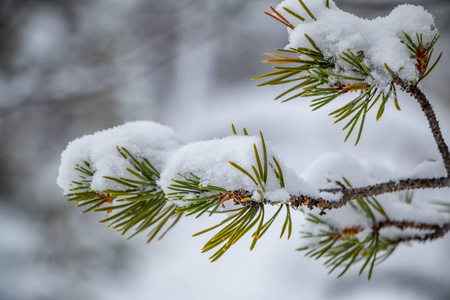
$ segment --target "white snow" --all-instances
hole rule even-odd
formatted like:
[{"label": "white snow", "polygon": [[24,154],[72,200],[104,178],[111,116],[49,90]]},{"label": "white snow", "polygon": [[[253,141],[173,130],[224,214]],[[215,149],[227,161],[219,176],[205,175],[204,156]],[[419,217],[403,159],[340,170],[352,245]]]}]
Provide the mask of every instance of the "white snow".
[{"label": "white snow", "polygon": [[[262,188],[257,186],[251,178],[231,165],[230,161],[238,165],[248,172],[256,179],[252,167],[258,168],[253,145],[256,145],[261,161],[263,161],[263,153],[261,139],[255,136],[231,136],[220,139],[216,139],[191,143],[182,147],[175,152],[169,160],[164,170],[161,174],[161,178],[158,183],[166,194],[173,192],[169,186],[174,183],[172,179],[181,180],[186,176],[188,177],[192,174],[200,178],[200,184],[203,186],[214,186],[223,188],[229,191],[243,189],[255,194],[254,195],[255,200],[260,198],[256,191],[258,188],[262,193]],[[281,161],[273,151],[266,144],[268,161],[273,164],[272,157],[276,157],[280,164],[283,171],[284,179],[286,188],[282,190],[274,172],[269,165],[267,182],[264,185],[264,189],[267,194],[266,197],[273,196],[275,201],[285,201],[288,193],[316,196],[319,194],[302,180],[291,170],[283,165]]]},{"label": "white snow", "polygon": [[343,177],[350,181],[351,185],[356,187],[360,186],[364,186],[369,183],[369,179],[365,171],[360,164],[358,160],[350,155],[343,152],[329,152],[318,157],[309,164],[306,167],[302,173],[302,177],[316,188],[326,188],[339,187],[335,184],[335,180],[344,183]]},{"label": "white snow", "polygon": [[92,181],[91,189],[96,190],[115,189],[118,184],[110,180],[103,178],[103,176],[122,177],[131,178],[130,174],[125,168],[130,167],[129,161],[123,158],[115,146],[117,146],[125,148],[136,157],[144,157],[148,159],[157,170],[161,171],[166,161],[172,152],[183,144],[182,139],[169,127],[149,121],[138,121],[129,123],[82,137],[71,142],[62,154],[57,181],[58,185],[64,189],[64,193],[68,193],[73,186],[70,182],[79,180],[79,172],[73,169],[78,164],[82,165],[83,160],[91,163],[92,167],[95,171]]},{"label": "white snow", "polygon": [[284,188],[273,191],[270,191],[266,193],[265,197],[273,201],[284,203],[288,202],[289,198],[290,200],[290,195],[288,191]]},{"label": "white snow", "polygon": [[429,230],[423,230],[411,228],[408,228],[402,229],[392,226],[391,227],[387,227],[380,229],[380,236],[393,240],[415,236],[420,237],[424,237],[425,235],[433,233],[433,231]]},{"label": "white snow", "polygon": [[403,196],[398,194],[396,195],[391,195],[390,201],[380,201],[387,214],[391,220],[406,221],[412,221],[420,223],[443,225],[445,223],[449,222],[449,216],[438,211],[440,206],[422,203],[424,199],[422,199],[419,197],[415,196],[412,203],[408,204],[398,200]]},{"label": "white snow", "polygon": [[[327,211],[326,210],[326,214],[320,217],[322,219],[328,224],[332,226],[333,228],[337,229],[341,229],[358,227],[363,229],[371,226],[370,220],[362,213],[357,213],[349,204],[341,208]],[[319,211],[318,209],[314,209],[311,213],[317,215],[318,215]],[[307,226],[314,226],[317,224],[310,224]]]},{"label": "white snow", "polygon": [[251,179],[229,164],[230,160],[247,170],[252,174],[251,169],[252,164],[256,166],[255,157],[253,150],[253,143],[258,144],[259,151],[261,150],[259,137],[253,136],[231,136],[221,139],[203,141],[191,143],[179,149],[171,158],[161,176],[159,183],[165,193],[169,193],[168,186],[173,183],[172,179],[183,179],[180,175],[187,176],[191,173],[201,178],[201,184],[205,186],[209,185],[221,187],[230,190],[236,190],[242,188],[248,190],[255,190],[255,185]]},{"label": "white snow", "polygon": [[442,160],[433,161],[431,160],[425,160],[425,161],[415,167],[407,177],[412,178],[434,178],[445,177],[446,173],[444,165]]},{"label": "white snow", "polygon": [[[403,32],[407,33],[415,42],[416,34],[422,35],[424,44],[429,43],[438,30],[434,29],[434,18],[422,6],[408,5],[401,5],[397,7],[387,16],[369,20],[360,18],[350,13],[341,10],[334,5],[333,1],[330,1],[330,8],[326,8],[324,0],[305,0],[304,2],[317,20],[311,19],[297,0],[285,0],[276,9],[295,26],[294,30],[289,29],[289,43],[285,48],[296,47],[313,48],[304,35],[306,34],[311,37],[322,51],[325,57],[336,63],[335,73],[348,76],[352,74],[350,65],[339,58],[342,53],[350,50],[356,55],[359,51],[363,51],[364,55],[363,63],[370,69],[374,80],[367,75],[366,82],[377,86],[385,92],[391,80],[391,76],[384,67],[385,63],[404,80],[409,81],[416,80],[417,75],[415,65],[416,61],[410,58],[411,54],[403,43],[405,39]],[[282,7],[287,7],[305,18],[303,22],[286,12]]]}]

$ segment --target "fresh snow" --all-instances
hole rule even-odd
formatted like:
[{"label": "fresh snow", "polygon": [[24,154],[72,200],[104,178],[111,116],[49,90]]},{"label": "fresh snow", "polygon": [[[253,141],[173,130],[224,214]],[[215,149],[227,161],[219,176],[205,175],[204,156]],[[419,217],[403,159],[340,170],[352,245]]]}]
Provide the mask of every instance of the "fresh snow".
[{"label": "fresh snow", "polygon": [[118,183],[112,181],[104,178],[104,176],[121,177],[132,178],[131,174],[125,169],[131,166],[128,161],[121,156],[116,147],[125,147],[133,156],[140,157],[146,157],[153,165],[157,170],[161,171],[165,162],[172,152],[183,144],[183,140],[169,127],[149,121],[130,122],[129,123],[79,138],[71,142],[61,156],[61,163],[57,180],[58,185],[67,193],[73,188],[72,181],[80,181],[79,172],[74,169],[77,164],[83,165],[83,161],[89,162],[95,172],[92,181],[91,189],[99,191],[118,188]]},{"label": "fresh snow", "polygon": [[[295,29],[289,29],[289,43],[285,48],[313,48],[305,36],[305,34],[312,38],[323,53],[325,57],[335,62],[337,68],[331,71],[339,75],[352,76],[350,65],[338,57],[350,49],[355,55],[361,50],[364,54],[363,63],[370,69],[373,79],[368,76],[365,80],[370,84],[376,85],[381,91],[387,91],[392,77],[384,67],[385,63],[405,81],[413,81],[417,79],[417,74],[415,65],[416,61],[410,58],[411,54],[402,42],[406,40],[403,31],[416,41],[416,34],[422,35],[424,44],[430,42],[437,31],[434,27],[434,17],[421,6],[409,5],[398,5],[387,17],[379,17],[372,20],[364,19],[339,9],[331,0],[329,9],[325,7],[325,0],[307,0],[303,1],[317,20],[315,21],[308,15],[297,0],[287,0],[280,3],[275,9],[294,25]],[[303,22],[285,11],[283,7],[288,8],[305,18]]]},{"label": "fresh snow", "polygon": [[402,229],[392,226],[391,227],[387,227],[380,229],[380,236],[387,238],[391,240],[395,240],[403,238],[407,238],[411,236],[425,237],[427,234],[431,234],[434,232],[429,230],[424,230],[409,228]]},{"label": "fresh snow", "polygon": [[[231,136],[220,139],[216,139],[191,143],[182,147],[169,159],[158,183],[166,194],[171,194],[170,185],[174,183],[172,179],[181,180],[185,177],[189,177],[192,174],[200,178],[200,184],[204,186],[215,186],[231,191],[242,189],[246,190],[252,193],[256,191],[258,187],[247,175],[237,169],[229,163],[230,161],[240,166],[253,176],[252,166],[257,168],[257,164],[253,145],[256,145],[261,161],[263,153],[261,139],[255,136]],[[318,193],[311,187],[302,180],[291,170],[285,166],[277,155],[266,144],[268,161],[273,165],[273,157],[275,157],[280,164],[283,172],[286,189],[281,189],[279,182],[270,166],[268,169],[268,178],[265,186],[266,198],[276,201],[284,202],[289,199],[289,194],[299,194],[317,197]],[[255,193],[254,197],[257,201],[260,197]],[[268,197],[274,195],[274,200]]]}]

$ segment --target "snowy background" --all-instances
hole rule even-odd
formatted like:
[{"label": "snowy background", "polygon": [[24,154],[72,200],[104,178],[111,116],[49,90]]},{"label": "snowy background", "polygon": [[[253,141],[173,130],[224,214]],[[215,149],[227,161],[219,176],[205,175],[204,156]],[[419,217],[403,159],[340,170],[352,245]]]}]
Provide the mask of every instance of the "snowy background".
[{"label": "snowy background", "polygon": [[[283,104],[271,100],[282,91],[274,87],[257,88],[250,78],[269,71],[269,67],[260,63],[264,57],[261,53],[284,47],[287,36],[285,27],[261,13],[278,1],[236,0],[189,0],[183,1],[123,0],[1,0],[0,8],[0,299],[230,299],[450,299],[450,236],[431,243],[400,246],[389,260],[377,267],[370,283],[353,270],[340,279],[328,275],[320,262],[309,259],[294,250],[299,246],[300,217],[296,219],[294,234],[290,241],[278,240],[276,225],[252,252],[248,251],[251,240],[244,238],[216,263],[209,263],[208,255],[199,253],[208,236],[192,238],[192,234],[214,224],[220,218],[184,219],[161,241],[146,246],[144,237],[137,237],[130,241],[96,221],[101,217],[94,214],[80,215],[80,211],[61,197],[62,191],[55,183],[62,150],[75,138],[130,121],[151,120],[169,125],[189,142],[231,135],[231,121],[239,128],[246,127],[252,134],[262,130],[268,143],[283,159],[284,163],[302,174],[307,166],[322,154],[339,151],[350,154],[365,162],[373,172],[398,176],[412,172],[417,165],[427,160],[438,160],[439,156],[419,107],[410,97],[401,94],[399,101],[403,112],[397,112],[392,106],[378,123],[371,114],[361,141],[356,148],[351,141],[343,143],[345,135],[327,114],[331,108],[311,113],[307,101],[298,100]],[[445,137],[450,140],[450,107],[448,101],[450,73],[450,3],[446,0],[408,1],[422,5],[436,17],[436,24],[442,35],[436,50],[446,50],[439,65],[422,85],[435,107]],[[402,1],[336,0],[337,6],[361,16],[371,18],[386,14]],[[415,198],[448,200],[448,191],[416,193]]]}]

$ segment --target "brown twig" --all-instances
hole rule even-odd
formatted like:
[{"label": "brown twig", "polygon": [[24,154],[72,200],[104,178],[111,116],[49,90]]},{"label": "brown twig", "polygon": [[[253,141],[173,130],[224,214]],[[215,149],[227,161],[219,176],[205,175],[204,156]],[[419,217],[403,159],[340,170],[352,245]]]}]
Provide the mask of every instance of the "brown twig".
[{"label": "brown twig", "polygon": [[396,181],[392,181],[386,182],[364,187],[350,188],[343,188],[323,189],[319,191],[323,192],[327,192],[335,194],[338,193],[343,193],[342,200],[344,202],[363,197],[369,197],[389,193],[408,190],[425,189],[438,188],[442,188],[449,187],[449,181],[447,177],[443,177],[441,178],[419,179],[408,179]]}]

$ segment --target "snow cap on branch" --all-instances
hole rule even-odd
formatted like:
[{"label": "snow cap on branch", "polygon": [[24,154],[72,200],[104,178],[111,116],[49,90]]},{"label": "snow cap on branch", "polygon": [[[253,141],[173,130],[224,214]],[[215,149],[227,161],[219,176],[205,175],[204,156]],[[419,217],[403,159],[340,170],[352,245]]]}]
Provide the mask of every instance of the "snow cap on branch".
[{"label": "snow cap on branch", "polygon": [[[164,170],[161,174],[161,178],[158,183],[166,194],[172,193],[169,186],[175,182],[171,179],[181,180],[185,177],[190,177],[191,174],[199,178],[201,186],[215,186],[230,191],[242,189],[251,193],[255,191],[257,186],[253,180],[235,167],[230,164],[230,161],[240,166],[254,177],[252,166],[258,168],[255,158],[254,145],[261,156],[263,152],[261,138],[254,136],[230,136],[224,138],[197,142],[186,145],[177,150],[169,160]],[[276,176],[271,167],[268,168],[266,185],[264,185],[266,197],[271,196],[278,199],[270,199],[276,201],[284,201],[289,199],[289,194],[318,195],[315,191],[295,174],[294,171],[284,166],[274,152],[268,148],[267,153],[268,162],[273,165],[273,156],[279,162],[284,176],[285,189],[281,189],[279,181]]]},{"label": "snow cap on branch", "polygon": [[[303,1],[316,20],[312,19],[300,5],[298,0],[288,0],[281,2],[276,9],[281,14],[296,28],[289,30],[289,43],[286,48],[295,48],[299,47],[310,48],[311,45],[305,36],[305,34],[312,38],[325,57],[335,62],[337,70],[330,70],[339,75],[352,77],[349,64],[338,57],[344,52],[351,51],[361,57],[364,64],[371,72],[371,78],[367,78],[367,82],[374,84],[382,90],[386,90],[391,82],[392,77],[384,66],[385,62],[392,71],[398,72],[398,76],[407,81],[413,81],[417,79],[416,60],[411,59],[411,54],[401,41],[405,41],[405,33],[415,40],[417,33],[426,45],[431,42],[437,31],[434,26],[434,18],[422,6],[406,5],[397,6],[387,17],[381,17],[371,20],[360,18],[350,13],[340,10],[333,1],[329,1],[329,8],[326,7],[325,0],[307,0]],[[302,21],[286,11],[283,7],[287,8],[301,16],[306,20]]]},{"label": "snow cap on branch", "polygon": [[64,193],[68,193],[72,187],[71,182],[80,180],[79,172],[73,168],[77,165],[85,161],[91,164],[91,168],[95,171],[92,180],[91,189],[100,191],[117,188],[117,183],[113,181],[103,178],[103,176],[119,177],[131,177],[126,168],[130,168],[130,162],[119,153],[116,147],[124,147],[134,155],[148,158],[156,169],[161,171],[166,161],[172,152],[183,144],[182,139],[170,128],[157,123],[146,121],[139,121],[124,124],[107,130],[101,131],[91,135],[87,135],[70,142],[66,149],[62,154],[62,159],[57,180],[57,184],[64,189]]}]

